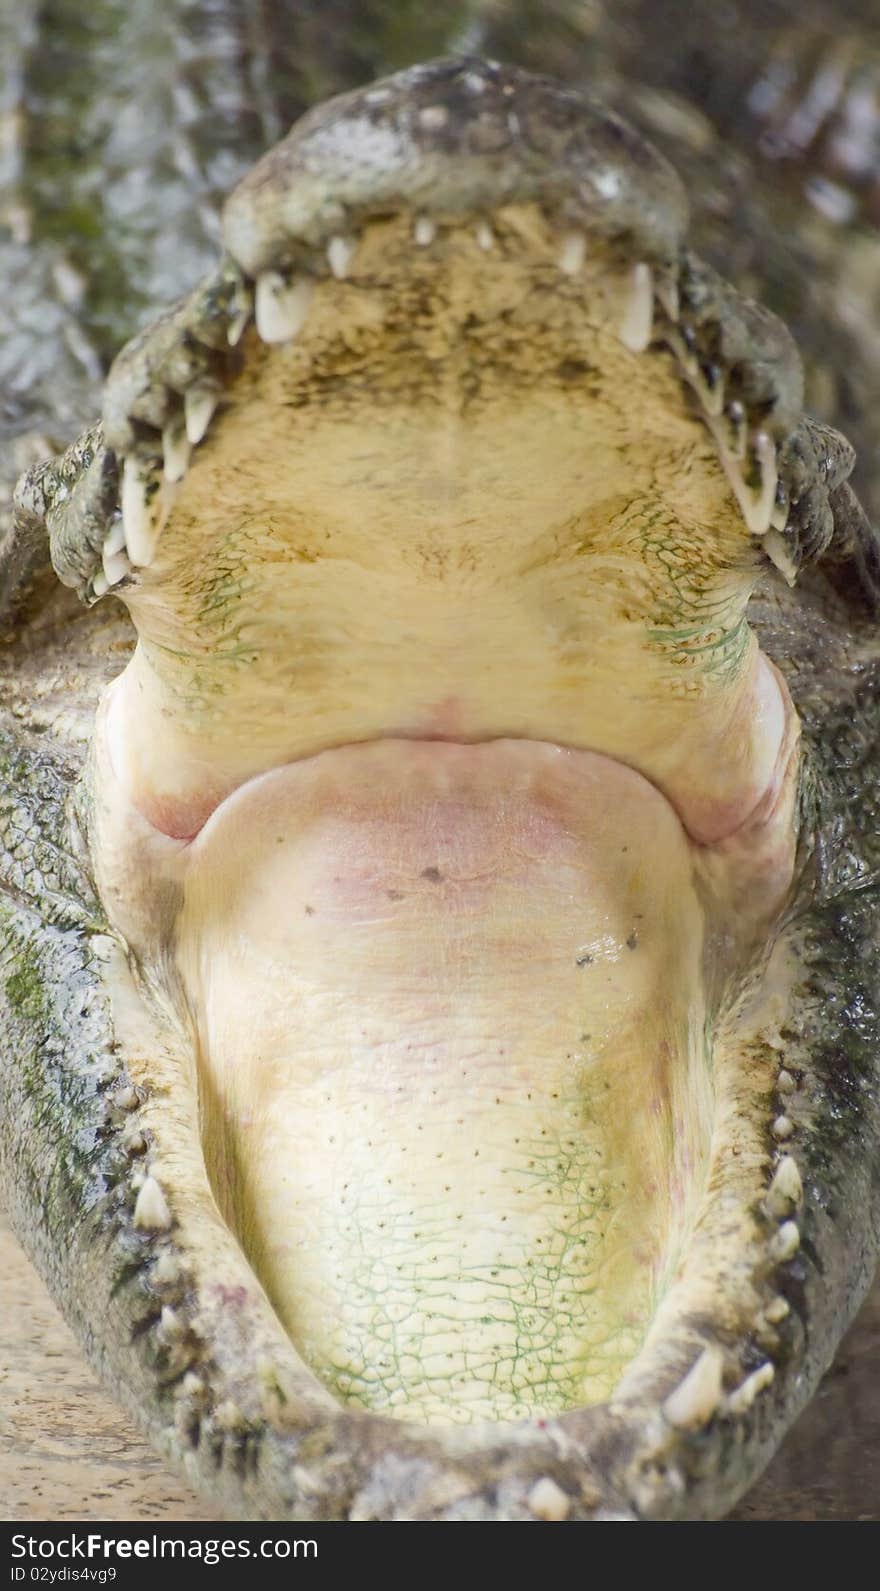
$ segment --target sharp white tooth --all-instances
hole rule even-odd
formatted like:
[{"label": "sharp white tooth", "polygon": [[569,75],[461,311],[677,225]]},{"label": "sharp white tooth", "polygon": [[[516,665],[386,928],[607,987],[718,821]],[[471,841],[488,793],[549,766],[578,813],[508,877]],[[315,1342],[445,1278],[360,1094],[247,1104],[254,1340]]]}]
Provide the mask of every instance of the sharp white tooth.
[{"label": "sharp white tooth", "polygon": [[172,1307],[167,1305],[162,1307],[158,1330],[167,1343],[183,1335],[186,1329],[186,1322]]},{"label": "sharp white tooth", "polygon": [[154,1286],[161,1287],[169,1287],[176,1286],[180,1280],[181,1274],[180,1264],[174,1255],[165,1250],[160,1256],[152,1271],[151,1280]]},{"label": "sharp white tooth", "polygon": [[549,1522],[566,1520],[571,1510],[572,1499],[551,1477],[545,1476],[538,1480],[531,1489],[527,1498],[527,1505],[532,1513],[539,1519]]},{"label": "sharp white tooth", "polygon": [[109,588],[109,582],[102,569],[95,575],[92,582],[92,587],[93,593],[96,598],[100,598],[108,592]]},{"label": "sharp white tooth", "polygon": [[797,577],[797,569],[783,537],[778,530],[771,528],[762,539],[762,546],[767,556],[790,587],[795,585]]},{"label": "sharp white tooth", "polygon": [[788,500],[786,494],[786,500],[782,502],[776,501],[771,514],[771,528],[779,531],[784,531],[787,525],[789,508]]},{"label": "sharp white tooth", "polygon": [[146,1151],[147,1145],[147,1140],[141,1129],[130,1122],[123,1130],[121,1136],[121,1141],[126,1152],[133,1156],[138,1156]]},{"label": "sharp white tooth", "polygon": [[257,281],[255,299],[255,318],[258,332],[263,341],[272,344],[283,343],[295,337],[305,324],[314,291],[314,280],[305,276],[287,279],[278,272],[261,273]]},{"label": "sharp white tooth", "polygon": [[109,554],[105,543],[102,555],[103,572],[111,588],[131,572],[131,563],[127,553],[123,550]]},{"label": "sharp white tooth", "polygon": [[147,1176],[141,1184],[133,1214],[133,1224],[136,1229],[147,1231],[155,1231],[168,1230],[173,1222],[163,1190],[155,1178]]},{"label": "sharp white tooth", "polygon": [[772,1383],[775,1377],[775,1370],[773,1364],[767,1361],[748,1376],[726,1399],[726,1409],[731,1415],[743,1415],[752,1405],[757,1395]]},{"label": "sharp white tooth", "polygon": [[800,1244],[800,1234],[796,1222],[789,1220],[781,1225],[769,1244],[769,1251],[771,1259],[774,1263],[781,1264],[791,1260],[798,1249]]},{"label": "sharp white tooth", "polygon": [[717,1345],[711,1344],[705,1348],[674,1392],[667,1398],[663,1406],[663,1413],[669,1424],[682,1429],[697,1428],[707,1423],[717,1409],[722,1393],[723,1358],[721,1350]]},{"label": "sharp white tooth", "polygon": [[475,233],[476,241],[481,250],[488,251],[494,247],[495,239],[494,234],[491,227],[487,221],[483,220],[476,224]]},{"label": "sharp white tooth", "polygon": [[192,446],[198,445],[204,438],[219,401],[219,394],[211,389],[194,387],[188,390],[184,396],[185,428],[187,439]]},{"label": "sharp white tooth", "polygon": [[192,444],[187,435],[185,425],[177,421],[166,426],[162,434],[164,469],[165,479],[171,483],[180,482],[185,476],[190,458]]},{"label": "sharp white tooth", "polygon": [[354,241],[341,235],[336,235],[330,239],[327,248],[327,258],[333,276],[338,279],[344,279],[348,273],[348,269],[356,249],[356,245]]},{"label": "sharp white tooth", "polygon": [[133,457],[124,460],[120,497],[126,546],[133,566],[148,568],[153,562],[161,533],[171,505],[172,488],[165,483],[157,470]]},{"label": "sharp white tooth", "polygon": [[790,1216],[793,1210],[799,1206],[803,1197],[803,1187],[798,1167],[793,1157],[787,1154],[778,1163],[765,1198],[765,1207],[769,1215],[779,1219]]},{"label": "sharp white tooth", "polygon": [[239,311],[230,321],[227,330],[227,340],[231,347],[237,346],[250,320],[251,311],[250,308]]},{"label": "sharp white tooth", "polygon": [[106,555],[111,555],[124,550],[126,545],[124,524],[120,518],[110,531],[104,542],[102,551]]},{"label": "sharp white tooth", "polygon": [[129,458],[124,461],[121,488],[121,506],[126,545],[133,561],[142,566],[148,566],[152,561],[155,551],[157,537],[154,530],[154,524],[145,490],[146,483],[142,469],[135,459]]},{"label": "sharp white tooth", "polygon": [[764,1312],[766,1320],[773,1325],[779,1325],[790,1314],[790,1306],[785,1298],[780,1295],[773,1299]]},{"label": "sharp white tooth", "polygon": [[242,287],[236,294],[230,310],[230,318],[227,330],[227,339],[230,346],[235,347],[240,340],[250,320],[253,309],[253,299],[249,291]]},{"label": "sharp white tooth", "polygon": [[566,275],[576,275],[582,270],[586,257],[586,238],[582,232],[573,231],[566,234],[561,242],[557,259],[558,268]]},{"label": "sharp white tooth", "polygon": [[633,353],[641,353],[650,345],[653,332],[653,273],[647,264],[639,263],[632,270],[627,301],[619,328],[618,334],[621,342]]},{"label": "sharp white tooth", "polygon": [[229,1399],[221,1403],[216,1409],[214,1416],[215,1427],[220,1430],[232,1433],[241,1429],[245,1422],[242,1414],[235,1402]]},{"label": "sharp white tooth", "polygon": [[765,432],[757,432],[754,445],[760,472],[760,487],[756,497],[750,497],[750,507],[745,516],[749,530],[756,535],[763,535],[770,530],[772,514],[775,504],[778,478],[775,445],[771,437]]},{"label": "sharp white tooth", "polygon": [[[757,493],[745,481],[739,462],[728,446],[723,422],[709,416],[707,422],[717,443],[720,458],[748,529],[752,534],[763,537],[762,544],[775,564],[775,554],[785,554],[784,544],[778,533],[770,529],[777,484],[776,452],[774,443],[767,433],[759,432],[755,439],[755,450],[760,470],[761,484]],[[796,573],[786,554],[780,571],[791,584]]]},{"label": "sharp white tooth", "polygon": [[413,230],[413,240],[418,247],[427,247],[432,243],[436,235],[436,226],[433,220],[427,216],[419,216],[415,222]]}]

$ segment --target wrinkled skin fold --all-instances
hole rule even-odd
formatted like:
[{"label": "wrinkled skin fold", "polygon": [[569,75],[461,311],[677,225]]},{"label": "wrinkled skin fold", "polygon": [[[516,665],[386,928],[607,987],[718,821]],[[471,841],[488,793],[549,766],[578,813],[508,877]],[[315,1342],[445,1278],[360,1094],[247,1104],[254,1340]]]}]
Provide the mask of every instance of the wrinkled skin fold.
[{"label": "wrinkled skin fold", "polygon": [[[789,334],[690,251],[683,188],[661,155],[599,103],[471,57],[430,65],[317,111],[242,182],[226,206],[221,267],[119,356],[105,386],[102,424],[22,481],[5,551],[13,710],[38,679],[57,746],[36,745],[37,718],[5,736],[6,941],[3,1168],[12,1213],[97,1363],[160,1444],[239,1516],[352,1518],[717,1517],[752,1480],[817,1380],[870,1279],[875,1254],[876,1077],[873,775],[873,530],[850,485],[852,447],[804,413],[802,368]],[[120,675],[127,644],[110,589],[128,605],[140,643]],[[65,722],[51,680],[67,673],[76,705]],[[80,616],[44,566],[48,545],[56,574],[89,604]],[[444,1369],[463,1325],[471,1354]]]}]

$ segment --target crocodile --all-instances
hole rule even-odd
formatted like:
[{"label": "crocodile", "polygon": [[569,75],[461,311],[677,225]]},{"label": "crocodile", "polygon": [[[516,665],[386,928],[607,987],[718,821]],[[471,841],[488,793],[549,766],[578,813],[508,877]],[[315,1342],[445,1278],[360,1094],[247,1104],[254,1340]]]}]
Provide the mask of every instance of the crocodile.
[{"label": "crocodile", "polygon": [[[22,477],[4,542],[2,1173],[11,1216],[94,1362],[152,1439],[235,1518],[693,1519],[723,1515],[759,1473],[820,1377],[871,1280],[876,1252],[877,1004],[875,779],[877,544],[871,521],[869,353],[829,365],[827,319],[810,329],[807,260],[839,261],[847,312],[870,292],[872,182],[859,51],[840,56],[832,115],[813,78],[792,87],[791,42],[761,49],[749,105],[766,145],[788,136],[795,156],[775,185],[714,197],[732,169],[638,7],[561,9],[540,48],[523,6],[458,17],[457,53],[368,83],[318,104],[235,185],[223,209],[221,262],[126,344],[104,381],[101,420]],[[63,341],[86,375],[62,425],[92,398],[102,359],[62,314]],[[745,291],[761,267],[748,251],[727,282],[734,220],[767,254],[766,309]],[[808,208],[780,266],[769,221]],[[54,256],[57,293],[76,300],[76,273]],[[26,218],[10,207],[12,247],[31,248]],[[30,388],[50,392],[54,370],[29,367]],[[661,94],[642,58],[654,38]]]}]

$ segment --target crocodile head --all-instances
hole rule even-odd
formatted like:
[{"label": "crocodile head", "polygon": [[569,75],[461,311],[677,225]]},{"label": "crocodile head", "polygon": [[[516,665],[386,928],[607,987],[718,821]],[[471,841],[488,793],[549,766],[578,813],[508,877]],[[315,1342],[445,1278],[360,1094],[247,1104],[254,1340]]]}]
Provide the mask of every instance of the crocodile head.
[{"label": "crocodile head", "polygon": [[[89,945],[114,1058],[77,1056],[76,1132],[89,1149],[63,1256],[50,1204],[24,1220],[93,1356],[160,1443],[239,1517],[480,1518],[693,1517],[723,1513],[758,1471],[824,1367],[866,1282],[873,1239],[866,1189],[876,1124],[840,1085],[874,1064],[871,1004],[828,1010],[826,967],[847,964],[849,991],[874,925],[833,905],[851,856],[833,842],[819,732],[859,715],[823,691],[821,664],[847,637],[820,571],[864,566],[871,540],[848,484],[852,449],[804,415],[800,360],[786,329],[687,249],[687,199],[675,172],[625,123],[581,94],[493,63],[459,59],[416,68],[314,110],[236,188],[224,211],[225,258],[215,275],[125,348],[107,378],[103,422],[19,487],[19,533],[47,526],[56,573],[91,605],[117,595],[134,621],[138,646],[99,700],[88,767],[68,806],[97,892]],[[4,1130],[20,1170],[38,1127],[26,1108]]]}]

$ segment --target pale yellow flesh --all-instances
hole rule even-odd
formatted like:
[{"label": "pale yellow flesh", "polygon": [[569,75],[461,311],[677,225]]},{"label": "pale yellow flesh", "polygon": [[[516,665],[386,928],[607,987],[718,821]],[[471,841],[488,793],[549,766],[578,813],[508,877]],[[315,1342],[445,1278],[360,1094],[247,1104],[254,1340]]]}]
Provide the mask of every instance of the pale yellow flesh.
[{"label": "pale yellow flesh", "polygon": [[[689,846],[668,804],[640,778],[618,765],[551,747],[509,742],[473,747],[388,742],[331,753],[260,780],[227,803],[190,850],[178,958],[191,1006],[201,1013],[198,1036],[209,1169],[224,1210],[302,1354],[333,1388],[357,1405],[420,1420],[502,1419],[551,1412],[608,1396],[641,1341],[693,1215],[708,1144],[710,1116],[700,972],[703,919],[691,879]],[[650,828],[656,848],[646,860],[641,841]]]},{"label": "pale yellow flesh", "polygon": [[193,1041],[208,1167],[219,1204],[306,1360],[348,1402],[416,1420],[508,1419],[606,1398],[640,1346],[697,1218],[712,1127],[710,941],[736,961],[747,935],[780,904],[792,871],[795,728],[781,687],[742,621],[757,559],[704,427],[688,413],[668,355],[630,355],[616,335],[625,300],[620,269],[596,253],[575,281],[558,273],[555,241],[532,211],[501,216],[491,263],[466,231],[446,236],[441,261],[417,258],[401,222],[369,228],[346,283],[322,283],[302,337],[281,349],[247,343],[245,366],[193,462],[153,564],[127,597],[141,643],[101,711],[96,767],[96,851],[102,899]]},{"label": "pale yellow flesh", "polygon": [[440,258],[422,258],[398,223],[369,229],[352,266],[352,281],[321,283],[304,330],[292,344],[266,351],[252,334],[246,366],[190,468],[152,566],[128,599],[142,642],[119,687],[113,730],[116,770],[143,812],[166,831],[188,835],[241,779],[320,749],[389,734],[438,735],[469,741],[505,734],[597,749],[635,765],[674,800],[694,835],[712,841],[745,819],[771,778],[784,718],[780,695],[741,621],[758,562],[705,428],[688,414],[670,356],[629,354],[616,335],[626,290],[622,272],[597,254],[575,280],[558,272],[555,243],[531,212],[512,212],[488,261],[467,230],[447,238]]}]

